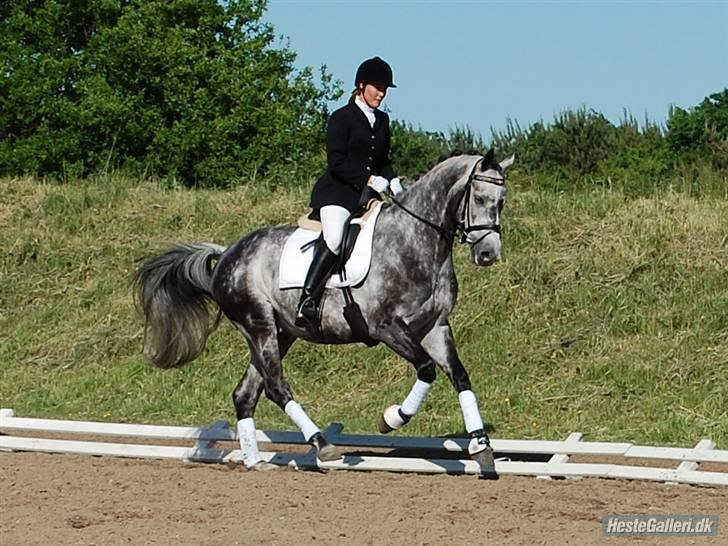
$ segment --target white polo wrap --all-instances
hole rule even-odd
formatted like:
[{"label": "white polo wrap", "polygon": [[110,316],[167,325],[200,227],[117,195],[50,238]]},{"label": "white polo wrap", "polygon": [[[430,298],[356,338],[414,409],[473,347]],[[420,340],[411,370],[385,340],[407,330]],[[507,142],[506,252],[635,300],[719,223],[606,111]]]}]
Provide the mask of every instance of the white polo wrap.
[{"label": "white polo wrap", "polygon": [[285,407],[285,412],[292,420],[301,431],[306,441],[309,441],[315,434],[321,431],[309,417],[299,403],[294,400],[290,400]]},{"label": "white polo wrap", "polygon": [[474,393],[470,390],[460,392],[458,396],[464,419],[466,430],[468,433],[485,428],[478,408],[477,400]]},{"label": "white polo wrap", "polygon": [[238,435],[245,466],[249,468],[262,460],[257,444],[255,423],[253,418],[246,418],[238,421],[237,426]]},{"label": "white polo wrap", "polygon": [[432,383],[427,383],[418,379],[413,386],[410,392],[401,405],[401,409],[404,414],[409,416],[413,416],[417,414],[422,404],[430,391],[432,387]]}]

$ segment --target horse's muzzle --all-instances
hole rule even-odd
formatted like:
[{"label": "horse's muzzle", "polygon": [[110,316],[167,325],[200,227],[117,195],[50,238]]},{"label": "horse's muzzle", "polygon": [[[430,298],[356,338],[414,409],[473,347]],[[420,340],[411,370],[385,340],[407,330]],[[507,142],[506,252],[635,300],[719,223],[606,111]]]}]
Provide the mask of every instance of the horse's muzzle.
[{"label": "horse's muzzle", "polygon": [[501,243],[500,236],[494,233],[486,237],[471,247],[471,256],[474,263],[479,266],[486,267],[490,266],[497,262],[501,256]]},{"label": "horse's muzzle", "polygon": [[477,253],[473,252],[473,260],[476,265],[486,267],[490,266],[497,262],[500,256],[495,255],[488,251],[481,251]]}]

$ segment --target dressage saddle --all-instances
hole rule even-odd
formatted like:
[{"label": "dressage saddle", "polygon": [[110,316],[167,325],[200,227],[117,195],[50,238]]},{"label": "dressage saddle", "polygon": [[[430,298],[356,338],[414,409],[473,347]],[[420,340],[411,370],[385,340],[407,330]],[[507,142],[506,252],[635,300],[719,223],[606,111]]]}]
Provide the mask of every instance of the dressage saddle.
[{"label": "dressage saddle", "polygon": [[[317,286],[310,288],[312,294],[323,294],[325,286],[331,273],[341,275],[342,281],[346,279],[345,265],[351,255],[360,232],[362,223],[352,221],[360,218],[365,222],[372,216],[378,206],[388,206],[380,200],[371,198],[367,204],[351,214],[345,224],[342,242],[342,249],[330,273],[322,278]],[[353,298],[350,287],[344,286],[343,290],[345,301],[343,312],[344,317],[351,329],[355,339],[371,347],[379,343],[369,336],[368,326],[359,306]],[[321,221],[318,208],[301,217],[298,221],[299,227],[313,231],[321,231]],[[302,252],[313,246],[325,244],[322,232],[319,237],[307,243],[300,248]],[[317,324],[320,324],[320,308],[315,311],[319,314]]]}]

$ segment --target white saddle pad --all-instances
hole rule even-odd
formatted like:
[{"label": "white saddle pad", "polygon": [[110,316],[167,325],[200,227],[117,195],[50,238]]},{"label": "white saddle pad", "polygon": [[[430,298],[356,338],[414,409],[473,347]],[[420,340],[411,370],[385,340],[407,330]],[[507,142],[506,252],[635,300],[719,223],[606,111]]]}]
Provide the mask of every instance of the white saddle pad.
[{"label": "white saddle pad", "polygon": [[[317,238],[321,232],[298,228],[288,239],[281,255],[279,270],[279,285],[281,289],[302,287],[308,270],[313,258],[313,245],[302,252],[301,247]],[[355,286],[363,282],[370,268],[372,244],[374,229],[381,207],[377,208],[364,224],[360,218],[351,221],[363,225],[356,241],[351,255],[345,266],[346,280],[342,280],[338,274],[333,274],[327,283],[327,287],[336,288],[342,288],[348,286]]]}]

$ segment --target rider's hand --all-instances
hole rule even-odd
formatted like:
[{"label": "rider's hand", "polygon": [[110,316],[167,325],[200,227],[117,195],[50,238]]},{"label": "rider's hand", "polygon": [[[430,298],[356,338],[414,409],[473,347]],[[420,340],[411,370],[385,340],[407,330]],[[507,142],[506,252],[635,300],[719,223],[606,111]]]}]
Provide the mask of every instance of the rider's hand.
[{"label": "rider's hand", "polygon": [[359,207],[366,208],[370,200],[374,199],[377,200],[382,200],[381,196],[371,185],[367,185],[363,190],[359,202]]},{"label": "rider's hand", "polygon": [[372,187],[374,190],[380,193],[384,192],[389,186],[389,181],[385,178],[381,176],[374,176],[369,179],[368,186]]},{"label": "rider's hand", "polygon": [[394,177],[390,182],[390,190],[392,194],[396,196],[398,194],[404,189],[402,185],[399,177]]}]

